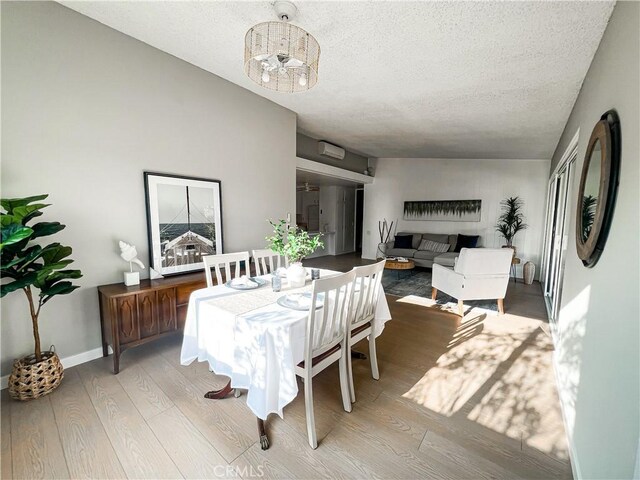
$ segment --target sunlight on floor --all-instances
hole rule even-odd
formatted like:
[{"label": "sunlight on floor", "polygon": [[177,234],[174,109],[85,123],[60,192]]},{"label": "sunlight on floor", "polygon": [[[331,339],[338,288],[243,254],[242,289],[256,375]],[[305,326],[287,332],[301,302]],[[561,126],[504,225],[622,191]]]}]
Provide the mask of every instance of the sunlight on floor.
[{"label": "sunlight on floor", "polygon": [[[562,426],[552,364],[553,345],[551,340],[540,327],[541,321],[512,315],[489,316],[474,309],[461,320],[450,341],[447,350],[410,390],[402,396],[428,409],[461,422],[468,421],[522,443],[522,448],[531,447],[560,459],[568,458],[565,434]],[[429,300],[417,297],[406,297],[397,301],[430,307],[433,303]]]}]

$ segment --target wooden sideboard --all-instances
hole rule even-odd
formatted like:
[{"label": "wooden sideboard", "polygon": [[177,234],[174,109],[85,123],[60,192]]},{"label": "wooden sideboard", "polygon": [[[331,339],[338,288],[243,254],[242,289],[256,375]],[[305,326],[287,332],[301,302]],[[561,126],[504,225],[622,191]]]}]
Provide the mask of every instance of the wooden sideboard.
[{"label": "wooden sideboard", "polygon": [[128,287],[122,283],[98,286],[103,352],[103,356],[108,356],[108,347],[110,344],[113,350],[114,373],[118,374],[120,355],[126,350],[183,330],[186,318],[189,297],[192,292],[206,286],[204,271],[156,280],[142,280],[139,285]]}]

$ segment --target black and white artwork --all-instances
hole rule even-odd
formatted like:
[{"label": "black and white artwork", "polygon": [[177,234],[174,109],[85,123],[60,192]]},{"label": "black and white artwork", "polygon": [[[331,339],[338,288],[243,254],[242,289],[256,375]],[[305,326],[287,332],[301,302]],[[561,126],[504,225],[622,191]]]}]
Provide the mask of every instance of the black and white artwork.
[{"label": "black and white artwork", "polygon": [[404,201],[404,220],[441,221],[478,222],[481,220],[481,200],[444,200],[440,201]]},{"label": "black and white artwork", "polygon": [[222,253],[221,181],[189,177],[177,176],[148,172],[144,172],[149,236],[150,262],[153,269],[164,275],[183,273],[204,269],[202,256]]}]

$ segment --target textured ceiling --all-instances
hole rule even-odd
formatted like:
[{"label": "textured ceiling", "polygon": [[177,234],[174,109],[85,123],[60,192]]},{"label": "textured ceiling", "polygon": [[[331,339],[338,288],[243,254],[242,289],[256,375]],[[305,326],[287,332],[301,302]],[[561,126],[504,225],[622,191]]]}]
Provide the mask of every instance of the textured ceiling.
[{"label": "textured ceiling", "polygon": [[308,92],[293,94],[273,93],[251,82],[243,73],[244,35],[253,24],[276,18],[269,2],[74,2],[62,1],[64,5],[142,41],[211,72],[298,113],[298,130],[370,156],[386,157],[505,158],[551,158],[613,8],[615,2],[325,2],[297,1],[298,15],[294,22],[314,35],[322,46],[318,84]]}]

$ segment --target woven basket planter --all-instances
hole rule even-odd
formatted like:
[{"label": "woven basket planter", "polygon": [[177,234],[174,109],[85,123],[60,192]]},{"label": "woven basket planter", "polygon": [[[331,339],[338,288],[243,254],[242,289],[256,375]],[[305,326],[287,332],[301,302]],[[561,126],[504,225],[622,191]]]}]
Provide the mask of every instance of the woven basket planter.
[{"label": "woven basket planter", "polygon": [[17,400],[28,400],[37,398],[45,395],[56,389],[60,384],[64,376],[64,369],[57,354],[53,351],[42,351],[42,361],[36,362],[33,354],[18,360],[14,362],[8,385],[10,397]]}]

